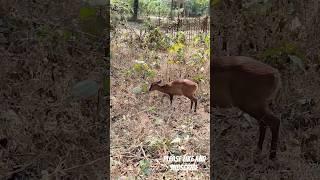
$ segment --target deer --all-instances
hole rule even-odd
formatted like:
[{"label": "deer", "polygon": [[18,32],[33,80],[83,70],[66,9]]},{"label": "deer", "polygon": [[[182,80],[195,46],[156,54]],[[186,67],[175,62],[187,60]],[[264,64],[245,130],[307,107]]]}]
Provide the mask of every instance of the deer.
[{"label": "deer", "polygon": [[281,85],[281,78],[278,70],[251,57],[239,56],[225,56],[221,57],[213,57],[213,61],[211,61],[210,67],[212,74],[211,82],[213,90],[212,101],[212,107],[229,108],[236,107],[257,120],[259,125],[259,138],[257,146],[257,152],[259,155],[262,151],[263,143],[265,138],[266,128],[270,127],[272,135],[270,152],[269,157],[270,160],[276,160],[277,146],[279,135],[280,119],[276,117],[269,107],[271,103],[274,103],[276,97],[279,93]]},{"label": "deer", "polygon": [[194,112],[196,112],[197,106],[197,99],[195,95],[195,93],[198,88],[198,84],[188,79],[179,79],[170,82],[163,85],[160,85],[162,81],[163,80],[161,80],[151,83],[149,90],[149,92],[152,91],[156,90],[169,95],[170,99],[170,104],[172,107],[173,96],[175,95],[182,96],[182,95],[190,99],[191,101],[191,105],[190,110],[192,110],[193,104],[194,102]]}]

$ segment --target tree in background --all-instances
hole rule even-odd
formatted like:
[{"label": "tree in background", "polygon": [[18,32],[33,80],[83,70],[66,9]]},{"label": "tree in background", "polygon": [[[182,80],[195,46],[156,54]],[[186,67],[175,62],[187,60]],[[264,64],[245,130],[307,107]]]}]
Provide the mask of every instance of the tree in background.
[{"label": "tree in background", "polygon": [[174,0],[171,0],[171,4],[170,13],[170,19],[173,19],[173,11],[174,7],[173,4]]},{"label": "tree in background", "polygon": [[207,0],[186,0],[185,4],[185,8],[187,12],[187,16],[200,16],[207,13],[209,8],[209,1]]},{"label": "tree in background", "polygon": [[139,0],[134,0],[133,3],[133,13],[132,20],[135,21],[138,19],[138,15],[139,5]]},{"label": "tree in background", "polygon": [[120,0],[113,0],[111,1],[116,1],[120,3],[127,3],[130,4],[130,8],[132,12],[131,20],[136,21],[144,15],[149,16],[149,15],[158,16],[167,16],[172,19],[178,12],[185,14],[187,16],[200,16],[206,14],[207,14],[208,9],[209,5],[209,0],[123,0],[120,2]]}]

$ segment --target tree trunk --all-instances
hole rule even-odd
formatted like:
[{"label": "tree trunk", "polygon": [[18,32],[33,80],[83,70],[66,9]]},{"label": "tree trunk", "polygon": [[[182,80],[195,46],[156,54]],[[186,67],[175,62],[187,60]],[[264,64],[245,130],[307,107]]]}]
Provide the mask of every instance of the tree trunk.
[{"label": "tree trunk", "polygon": [[133,3],[133,13],[132,20],[136,21],[138,18],[139,3],[139,0],[134,0]]},{"label": "tree trunk", "polygon": [[171,0],[171,3],[170,16],[171,21],[173,18],[173,6],[174,0]]}]

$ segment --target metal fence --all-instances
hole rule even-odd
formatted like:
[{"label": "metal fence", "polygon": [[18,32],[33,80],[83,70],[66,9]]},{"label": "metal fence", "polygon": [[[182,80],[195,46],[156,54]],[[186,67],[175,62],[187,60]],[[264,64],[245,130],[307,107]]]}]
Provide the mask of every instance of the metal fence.
[{"label": "metal fence", "polygon": [[206,16],[202,17],[190,17],[176,18],[171,20],[168,18],[157,17],[151,18],[149,17],[155,25],[157,25],[161,30],[167,34],[175,35],[178,33],[177,32],[181,31],[185,33],[187,39],[189,40],[196,35],[203,33],[204,34],[208,34],[210,31],[210,25],[209,20],[210,20],[209,16]]}]

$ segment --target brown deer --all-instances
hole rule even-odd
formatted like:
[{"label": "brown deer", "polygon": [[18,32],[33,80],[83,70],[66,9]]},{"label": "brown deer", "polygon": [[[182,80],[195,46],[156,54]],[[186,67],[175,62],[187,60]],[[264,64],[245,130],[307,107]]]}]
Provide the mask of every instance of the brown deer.
[{"label": "brown deer", "polygon": [[197,99],[195,95],[195,93],[198,87],[197,83],[187,79],[179,79],[165,84],[160,86],[161,80],[152,83],[149,89],[149,91],[152,91],[157,90],[163,93],[165,93],[169,95],[170,97],[170,105],[172,105],[173,97],[174,95],[178,95],[180,96],[182,95],[190,99],[191,101],[191,108],[190,108],[192,111],[193,102],[195,103],[194,110],[194,112],[196,112],[197,106]]},{"label": "brown deer", "polygon": [[276,159],[276,155],[279,132],[280,121],[269,108],[269,104],[274,100],[281,86],[281,79],[280,74],[277,69],[249,57],[239,56],[226,56],[224,57],[214,57],[210,67],[212,74],[213,96],[212,102],[214,107],[228,108],[237,107],[244,112],[255,118],[258,122],[260,127],[259,129],[258,152],[262,151],[263,142],[265,137],[266,127],[269,126],[272,133],[271,147],[269,159]]}]

